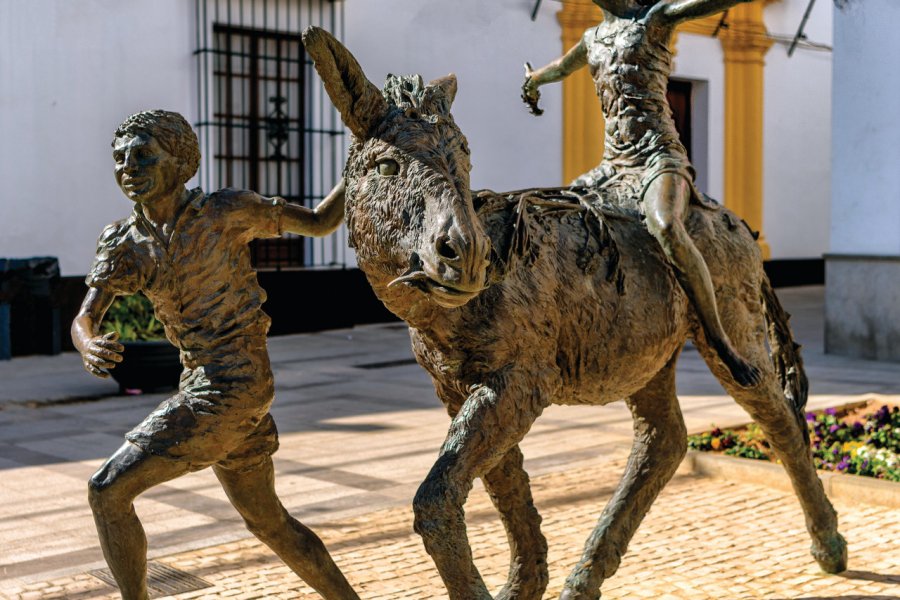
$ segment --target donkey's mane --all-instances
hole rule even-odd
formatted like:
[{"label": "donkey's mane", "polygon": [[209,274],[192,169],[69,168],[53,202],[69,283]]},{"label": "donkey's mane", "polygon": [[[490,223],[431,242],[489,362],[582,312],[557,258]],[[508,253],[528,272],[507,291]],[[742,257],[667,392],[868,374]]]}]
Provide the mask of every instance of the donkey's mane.
[{"label": "donkey's mane", "polygon": [[500,193],[489,190],[482,190],[473,193],[478,215],[483,219],[489,219],[491,214],[509,212],[512,218],[506,222],[501,235],[505,242],[501,251],[495,254],[499,276],[506,276],[516,263],[522,261],[526,264],[532,263],[537,246],[532,236],[534,223],[543,219],[557,219],[569,214],[580,214],[587,234],[576,259],[579,267],[587,273],[592,267],[593,257],[600,254],[608,258],[607,280],[615,283],[621,294],[623,283],[623,274],[619,267],[619,251],[615,240],[610,231],[610,222],[626,222],[633,226],[640,224],[639,212],[604,202],[600,194],[596,191],[581,187],[564,187],[560,188],[536,188]]},{"label": "donkey's mane", "polygon": [[405,111],[412,110],[431,117],[449,116],[452,100],[440,86],[427,86],[420,75],[405,75],[399,76],[388,74],[382,90],[382,94],[389,105]]}]

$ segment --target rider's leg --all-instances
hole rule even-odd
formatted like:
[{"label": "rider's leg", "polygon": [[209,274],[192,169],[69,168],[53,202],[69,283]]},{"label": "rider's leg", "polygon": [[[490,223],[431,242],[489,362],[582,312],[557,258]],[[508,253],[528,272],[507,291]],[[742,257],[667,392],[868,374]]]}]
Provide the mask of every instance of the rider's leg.
[{"label": "rider's leg", "polygon": [[760,379],[759,371],[740,356],[734,348],[723,327],[718,313],[714,289],[707,265],[685,229],[683,220],[689,205],[691,190],[689,182],[681,175],[674,173],[664,173],[652,180],[645,191],[643,200],[648,230],[659,242],[668,259],[675,269],[678,280],[690,299],[709,342],[727,367],[738,384],[745,387],[755,385]]}]

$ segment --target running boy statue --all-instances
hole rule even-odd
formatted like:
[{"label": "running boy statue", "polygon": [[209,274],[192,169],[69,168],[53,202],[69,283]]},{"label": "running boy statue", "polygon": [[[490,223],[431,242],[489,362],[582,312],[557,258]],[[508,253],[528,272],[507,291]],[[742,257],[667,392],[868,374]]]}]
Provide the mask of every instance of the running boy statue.
[{"label": "running boy statue", "polygon": [[135,203],[132,215],[107,227],[100,236],[96,258],[87,279],[88,292],[72,327],[72,337],[88,371],[101,378],[122,359],[123,348],[114,334],[98,335],[100,322],[115,297],[142,291],[150,298],[170,340],[180,348],[184,369],[178,391],[125,436],[127,440],[89,480],[89,497],[103,552],[125,600],[147,600],[146,563],[147,540],[133,507],[133,500],[146,489],[210,465],[251,532],[272,549],[293,571],[327,599],[358,599],[317,535],[288,514],[274,492],[272,454],[278,447],[276,426],[268,411],[275,392],[265,339],[271,320],[260,308],[266,297],[251,266],[247,243],[254,238],[273,238],[287,232],[320,237],[335,231],[343,218],[344,199],[342,184],[313,210],[247,191],[227,189],[210,194],[184,186],[198,168],[200,155],[197,137],[181,114],[154,109],[131,116],[116,130],[113,145],[116,181],[126,196]]}]

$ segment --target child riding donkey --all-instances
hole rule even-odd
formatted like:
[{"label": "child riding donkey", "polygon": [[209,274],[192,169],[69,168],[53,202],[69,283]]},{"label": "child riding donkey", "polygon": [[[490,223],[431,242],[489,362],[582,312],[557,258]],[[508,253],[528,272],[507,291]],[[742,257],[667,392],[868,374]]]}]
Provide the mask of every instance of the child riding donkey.
[{"label": "child riding donkey", "polygon": [[747,387],[757,384],[760,378],[759,370],[738,353],[722,326],[708,266],[683,225],[691,201],[703,205],[708,201],[694,188],[695,172],[679,139],[666,98],[668,78],[672,68],[671,35],[679,23],[717,13],[745,0],[592,0],[603,10],[603,22],[585,31],[581,40],[562,57],[535,71],[527,64],[522,96],[534,114],[538,114],[539,86],[561,80],[585,66],[589,67],[601,104],[606,126],[604,158],[599,166],[575,180],[574,184],[602,190],[605,197],[628,203],[637,202],[649,231],[660,244],[697,314],[707,338],[738,384]]}]

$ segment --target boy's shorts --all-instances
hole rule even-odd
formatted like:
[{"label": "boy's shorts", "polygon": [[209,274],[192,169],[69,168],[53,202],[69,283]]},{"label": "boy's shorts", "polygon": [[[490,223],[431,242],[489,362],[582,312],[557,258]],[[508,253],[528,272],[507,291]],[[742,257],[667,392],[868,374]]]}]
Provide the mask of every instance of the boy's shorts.
[{"label": "boy's shorts", "polygon": [[189,463],[192,471],[215,465],[235,471],[251,470],[267,460],[278,449],[277,428],[268,410],[274,395],[273,380],[265,347],[259,351],[228,353],[228,360],[211,360],[195,368],[186,367],[182,375],[178,393],[164,401],[137,426],[124,436],[127,440],[151,454]]}]

